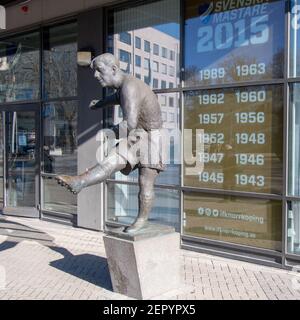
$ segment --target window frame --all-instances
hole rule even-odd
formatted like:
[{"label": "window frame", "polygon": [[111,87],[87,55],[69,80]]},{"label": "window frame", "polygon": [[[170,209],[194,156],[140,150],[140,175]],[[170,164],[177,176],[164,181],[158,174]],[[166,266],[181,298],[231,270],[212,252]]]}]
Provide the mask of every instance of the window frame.
[{"label": "window frame", "polygon": [[150,41],[144,39],[144,52],[151,53],[151,45]]},{"label": "window frame", "polygon": [[[141,38],[137,36],[135,36],[135,48],[137,49],[141,49]],[[136,44],[139,43],[139,45]]]},{"label": "window frame", "polygon": [[[141,56],[137,54],[135,54],[135,67],[137,67],[141,68]],[[140,61],[139,62],[139,63],[136,62]]]},{"label": "window frame", "polygon": [[[132,37],[130,33],[126,31],[119,33],[119,41],[130,46],[131,46],[132,42]],[[125,39],[124,37],[123,39],[122,35],[126,35]]]}]

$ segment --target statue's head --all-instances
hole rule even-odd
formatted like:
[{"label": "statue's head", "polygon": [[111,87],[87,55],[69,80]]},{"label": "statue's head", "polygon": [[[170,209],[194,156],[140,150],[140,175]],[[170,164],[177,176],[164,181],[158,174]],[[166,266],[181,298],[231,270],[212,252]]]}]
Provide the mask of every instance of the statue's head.
[{"label": "statue's head", "polygon": [[94,76],[100,83],[102,87],[117,87],[119,82],[120,74],[121,72],[118,59],[115,58],[115,56],[109,53],[105,53],[105,54],[100,55],[93,59],[91,63],[91,68],[95,71]]}]

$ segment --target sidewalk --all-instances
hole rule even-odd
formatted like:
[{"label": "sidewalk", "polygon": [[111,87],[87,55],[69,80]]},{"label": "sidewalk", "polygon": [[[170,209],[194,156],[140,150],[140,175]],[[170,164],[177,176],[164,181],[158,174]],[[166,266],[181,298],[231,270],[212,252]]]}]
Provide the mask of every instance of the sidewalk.
[{"label": "sidewalk", "polygon": [[[68,227],[38,220],[19,218],[4,218],[0,216],[0,271],[4,269],[6,273],[6,287],[2,290],[0,281],[0,300],[23,299],[94,299],[109,300],[120,299],[124,300],[130,298],[113,292],[111,286],[102,237],[102,233],[87,230]],[[178,290],[155,298],[162,299],[287,299],[300,299],[300,274],[278,269],[182,250],[182,275],[185,285]]]}]

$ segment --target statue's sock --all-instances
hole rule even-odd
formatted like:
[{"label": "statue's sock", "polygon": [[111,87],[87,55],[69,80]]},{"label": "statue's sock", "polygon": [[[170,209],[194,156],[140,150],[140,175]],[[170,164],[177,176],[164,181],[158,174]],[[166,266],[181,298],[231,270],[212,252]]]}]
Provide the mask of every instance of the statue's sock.
[{"label": "statue's sock", "polygon": [[82,179],[82,181],[83,187],[87,187],[104,181],[109,178],[112,174],[125,168],[126,164],[126,163],[122,157],[117,154],[112,154],[107,157],[99,164],[92,168],[87,170],[84,174],[80,175],[80,179]]}]

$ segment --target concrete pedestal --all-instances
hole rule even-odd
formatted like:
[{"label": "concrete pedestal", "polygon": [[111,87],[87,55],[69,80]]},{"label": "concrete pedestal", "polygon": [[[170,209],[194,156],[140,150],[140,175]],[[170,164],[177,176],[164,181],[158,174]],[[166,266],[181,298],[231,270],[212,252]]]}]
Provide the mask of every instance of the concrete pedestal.
[{"label": "concrete pedestal", "polygon": [[137,299],[147,299],[158,296],[172,290],[177,289],[180,285],[180,259],[179,255],[180,241],[180,234],[173,231],[154,236],[150,234],[147,238],[144,233],[142,237],[130,237],[125,235],[123,239],[122,234],[112,235],[112,234],[104,236],[104,241],[111,279],[114,291]]}]

